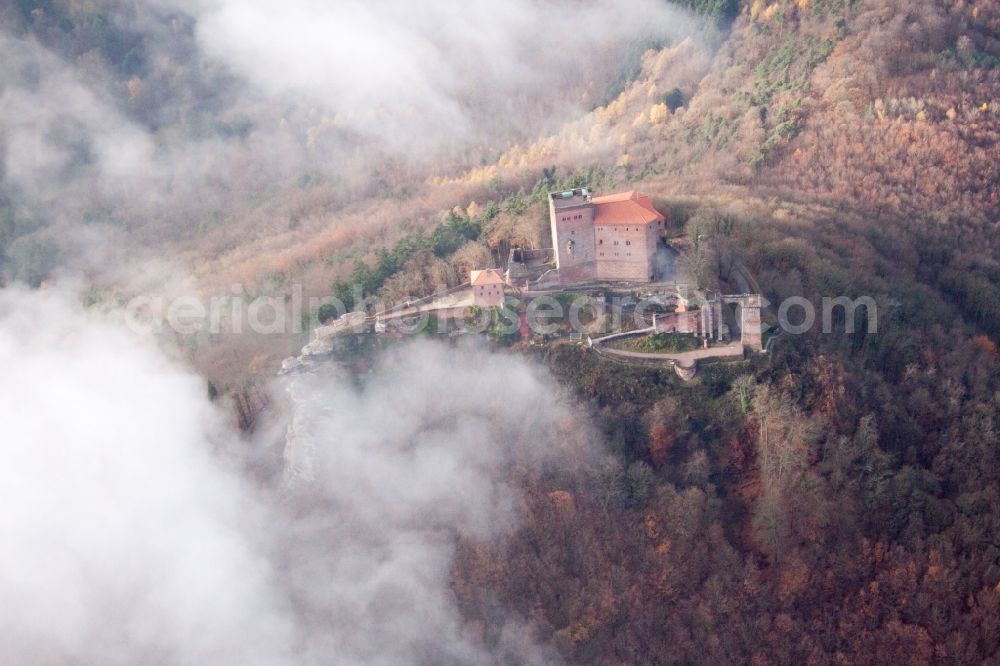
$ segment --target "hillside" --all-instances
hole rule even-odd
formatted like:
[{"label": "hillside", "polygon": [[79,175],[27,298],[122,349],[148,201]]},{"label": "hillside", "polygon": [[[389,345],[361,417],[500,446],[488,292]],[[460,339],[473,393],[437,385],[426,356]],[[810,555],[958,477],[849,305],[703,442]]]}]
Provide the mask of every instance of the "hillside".
[{"label": "hillside", "polygon": [[[363,295],[395,304],[462,284],[471,270],[505,263],[511,249],[549,247],[548,192],[582,187],[601,193],[641,190],[668,216],[667,232],[686,253],[688,278],[731,294],[742,290],[735,274],[743,266],[768,300],[872,297],[878,306],[876,330],[847,332],[839,314],[831,331],[778,336],[767,355],[704,366],[690,384],[663,370],[618,365],[564,340],[485,340],[492,354],[480,365],[466,348],[440,341],[471,364],[455,373],[473,389],[451,383],[441,347],[414,361],[392,343],[365,341],[336,355],[350,380],[317,379],[302,392],[336,389],[327,439],[378,443],[366,424],[402,447],[388,470],[363,465],[362,481],[334,476],[379,504],[372,510],[341,489],[314,497],[296,490],[274,492],[308,528],[374,542],[381,522],[417,533],[421,510],[433,515],[430,543],[448,590],[421,591],[453,601],[462,644],[484,652],[447,654],[456,664],[488,654],[493,663],[990,664],[1000,659],[1000,215],[1000,3],[995,0],[713,0],[677,3],[695,12],[655,37],[608,41],[593,71],[581,74],[561,59],[534,84],[571,103],[564,107],[503,79],[502,123],[425,160],[316,104],[251,95],[236,67],[198,60],[199,31],[180,8],[151,17],[129,3],[15,3],[0,14],[10,33],[0,53],[21,38],[47,54],[10,79],[31,101],[66,83],[65,67],[88,82],[72,96],[86,113],[87,145],[55,132],[58,168],[41,159],[0,182],[0,246],[4,279],[40,284],[74,274],[92,310],[112,310],[136,295],[271,296],[284,307],[296,297],[336,297],[351,307]],[[161,334],[163,344],[205,378],[217,403],[281,418],[281,389],[268,388],[283,358],[299,353],[320,313],[306,306],[297,331],[265,336],[232,331]],[[442,430],[462,443],[460,463],[480,464],[468,442],[515,447],[490,481],[416,452]],[[137,132],[132,145],[156,166],[134,170],[131,152],[110,173],[98,117],[109,115]],[[477,508],[491,506],[493,482],[513,497],[488,531],[462,510],[456,528],[447,509],[475,496]],[[488,126],[493,98],[482,95],[469,68],[453,101]],[[441,493],[414,494],[420,511],[392,508],[410,464]],[[327,501],[355,510],[360,538],[323,513]],[[273,459],[254,451],[254,482],[265,486],[279,477]],[[256,448],[277,447],[278,420],[251,440]],[[487,410],[510,390],[517,404],[497,416]],[[402,399],[380,373],[402,373]],[[295,603],[316,602],[297,580]],[[338,424],[354,408],[369,421]],[[114,102],[91,108],[94,89]],[[499,428],[479,434],[465,419]],[[442,656],[421,643],[425,663]],[[29,103],[0,107],[23,114]],[[622,28],[638,32],[641,15]]]},{"label": "hillside", "polygon": [[[618,455],[608,467],[557,488],[573,495],[573,511],[558,508],[550,482],[528,488],[528,525],[492,551],[469,547],[456,566],[455,578],[488,588],[535,623],[536,630],[573,663],[635,663],[656,654],[656,663],[975,663],[997,658],[996,492],[997,339],[998,88],[996,3],[753,3],[736,21],[729,38],[700,75],[661,79],[660,55],[649,55],[639,79],[617,102],[589,119],[612,136],[625,131],[611,180],[658,194],[693,233],[712,236],[721,276],[733,255],[744,258],[773,302],[792,295],[874,295],[881,305],[877,335],[807,335],[779,343],[768,368],[748,368],[743,378],[721,375],[692,390],[659,390],[563,348],[546,355],[551,367],[590,401]],[[666,115],[655,106],[676,85],[685,106]],[[485,612],[484,596],[473,587],[462,598],[472,612]],[[773,469],[765,462],[774,455],[786,461]]]},{"label": "hillside", "polygon": [[[572,663],[831,663],[899,663],[974,662],[996,658],[998,610],[996,476],[998,388],[997,158],[998,78],[995,3],[775,3],[746,6],[714,55],[690,41],[644,55],[638,76],[617,98],[546,138],[512,149],[491,165],[427,183],[427,189],[450,186],[458,204],[447,224],[471,230],[460,255],[395,245],[393,261],[377,260],[370,288],[395,297],[460,280],[465,256],[547,244],[540,192],[577,184],[648,191],[671,213],[679,231],[710,237],[710,255],[723,282],[734,257],[743,258],[773,303],[789,296],[872,295],[880,305],[876,335],[805,335],[779,343],[769,364],[711,372],[690,389],[644,371],[627,372],[568,347],[552,347],[540,358],[590,406],[614,455],[605,465],[576,474],[522,479],[524,525],[491,546],[470,542],[461,549],[451,574],[464,614],[480,627],[488,644],[504,632],[497,605],[525,620],[536,638]],[[786,461],[774,469],[763,462],[774,455]],[[393,267],[410,281],[398,286]]]},{"label": "hillside", "polygon": [[[776,260],[767,253],[789,252],[798,264],[825,271],[808,288],[815,293],[859,289],[858,278],[879,275],[879,260],[942,293],[968,320],[994,333],[1000,307],[985,284],[996,278],[997,124],[1000,84],[991,29],[997,19],[992,5],[962,5],[867,3],[857,4],[759,3],[744,10],[715,54],[691,39],[644,55],[636,79],[613,101],[572,122],[553,135],[513,147],[495,162],[457,177],[433,177],[407,186],[407,194],[356,206],[348,218],[338,212],[300,221],[295,232],[268,236],[267,244],[284,247],[280,253],[254,246],[253,259],[240,262],[243,276],[263,262],[267,273],[321,287],[334,275],[346,279],[358,258],[372,265],[372,248],[397,242],[401,231],[432,230],[449,208],[484,231],[462,254],[479,260],[513,245],[545,246],[545,214],[534,195],[561,182],[607,189],[627,186],[649,191],[677,212],[676,220],[724,217],[736,220],[727,241],[782,297],[799,289],[802,274],[771,276]],[[389,299],[459,282],[468,260],[454,273],[407,269],[409,284],[392,286],[385,294]],[[861,272],[848,268],[852,255],[872,268]],[[499,217],[489,217],[491,201],[497,204]],[[245,249],[227,254],[235,261]]]}]

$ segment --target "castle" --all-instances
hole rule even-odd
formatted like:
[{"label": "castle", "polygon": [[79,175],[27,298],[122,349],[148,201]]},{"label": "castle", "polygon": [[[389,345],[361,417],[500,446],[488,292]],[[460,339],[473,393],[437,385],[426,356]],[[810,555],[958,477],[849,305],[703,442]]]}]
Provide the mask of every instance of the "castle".
[{"label": "castle", "polygon": [[[727,295],[714,291],[693,290],[677,283],[673,263],[678,251],[664,241],[666,218],[652,204],[650,197],[635,191],[596,197],[584,188],[549,194],[552,249],[511,248],[506,273],[495,267],[471,271],[465,284],[371,313],[364,310],[348,313],[314,331],[314,339],[304,347],[299,357],[286,359],[281,368],[284,374],[309,366],[315,359],[332,354],[339,338],[369,332],[399,336],[422,330],[433,314],[437,333],[447,330],[449,321],[458,321],[458,331],[465,330],[470,318],[495,322],[493,313],[483,320],[477,311],[504,307],[510,295],[510,311],[516,310],[516,328],[507,333],[527,338],[554,334],[532,330],[534,300],[565,292],[584,297],[595,314],[592,326],[573,321],[573,307],[564,323],[571,327],[577,324],[582,328],[562,332],[579,341],[587,328],[586,345],[597,353],[624,362],[661,366],[669,363],[684,381],[694,378],[698,360],[743,358],[746,350],[765,351],[761,308],[765,306],[759,294],[747,293]],[[647,353],[614,348],[609,342],[661,334],[689,335],[699,339],[701,348],[678,352]],[[628,308],[637,326],[598,337],[609,324],[620,329],[622,313]],[[621,281],[610,289],[631,294],[623,305],[604,282]],[[645,304],[657,306],[650,323],[644,312]],[[736,280],[743,286],[751,282],[745,275]]]},{"label": "castle", "polygon": [[656,256],[666,218],[654,208],[649,197],[636,191],[593,198],[586,188],[549,194],[550,223],[554,256],[560,280],[564,283],[591,280],[622,280],[638,282],[653,282],[656,278]]}]

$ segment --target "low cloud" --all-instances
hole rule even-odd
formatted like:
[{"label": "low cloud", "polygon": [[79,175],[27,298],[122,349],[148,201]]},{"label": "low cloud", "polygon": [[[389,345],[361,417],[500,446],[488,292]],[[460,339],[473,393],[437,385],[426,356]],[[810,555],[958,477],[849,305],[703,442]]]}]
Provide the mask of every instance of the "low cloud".
[{"label": "low cloud", "polygon": [[79,75],[31,38],[19,38],[0,32],[0,129],[0,154],[4,184],[12,191],[46,195],[50,198],[70,198],[74,196],[100,197],[103,193],[69,188],[55,193],[52,184],[80,182],[83,175],[93,175],[90,186],[99,185],[109,191],[125,192],[151,174],[154,144],[150,136],[118,110],[114,102],[86,84]]},{"label": "low cloud", "polygon": [[564,121],[595,101],[621,65],[626,46],[635,41],[651,43],[690,34],[694,25],[686,13],[661,0],[631,0],[615,3],[568,0],[512,0],[499,7],[495,2],[442,0],[417,4],[403,0],[345,1],[333,5],[304,0],[276,3],[265,0],[221,0],[203,3],[199,9],[198,37],[207,55],[224,63],[271,96],[294,96],[327,108],[329,126],[359,132],[371,145],[412,158],[441,155],[441,149],[493,144],[496,139],[537,137],[551,121]]},{"label": "low cloud", "polygon": [[472,154],[494,156],[512,141],[534,139],[582,112],[599,99],[635,44],[653,44],[690,35],[695,27],[688,13],[662,0],[629,0],[623,3],[568,0],[512,0],[499,9],[494,2],[439,0],[418,5],[400,0],[345,0],[334,5],[306,0],[160,0],[126,10],[103,7],[120,40],[134,40],[145,64],[139,74],[127,75],[99,56],[101,34],[66,37],[80,48],[98,39],[97,47],[73,58],[51,50],[59,45],[8,29],[0,31],[0,174],[9,193],[25,192],[35,199],[93,199],[114,194],[157,204],[190,196],[191,188],[220,187],[319,170],[351,178],[384,162],[462,161]]},{"label": "low cloud", "polygon": [[0,593],[6,602],[0,613],[2,663],[239,663],[256,664],[345,663],[495,663],[497,648],[521,662],[539,657],[513,617],[502,647],[483,645],[467,633],[447,585],[456,538],[490,539],[516,522],[516,492],[508,483],[533,470],[586,464],[590,438],[565,436],[582,430],[550,381],[525,361],[474,349],[426,343],[400,347],[362,387],[339,373],[299,376],[286,385],[291,399],[285,471],[279,484],[254,483],[243,469],[249,446],[237,438],[205,396],[204,381],[163,356],[153,345],[59,293],[0,290],[0,418],[4,463],[0,474]]},{"label": "low cloud", "polygon": [[7,663],[278,663],[292,648],[293,627],[283,609],[278,583],[253,534],[263,528],[263,508],[244,482],[213,457],[212,450],[228,439],[223,422],[204,399],[204,382],[168,362],[154,347],[80,311],[64,295],[0,291],[0,418],[5,465],[0,470],[0,539],[6,544],[0,557],[0,593],[6,601],[0,615],[0,661]]},{"label": "low cloud", "polygon": [[[91,6],[57,4],[22,16],[15,7],[0,12],[0,277],[35,282],[51,273],[52,248],[58,249],[58,263],[80,272],[90,264],[71,227],[89,225],[88,237],[121,246],[121,237],[137,252],[146,247],[197,245],[207,231],[242,243],[260,230],[252,212],[265,202],[292,201],[307,187],[322,186],[327,206],[368,196],[412,181],[492,161],[513,143],[529,143],[585,112],[601,99],[636,48],[692,34],[690,15],[663,0],[632,0],[610,3],[593,0],[512,0],[499,7],[494,2],[439,0],[418,5],[400,0],[348,0],[331,4],[305,0],[157,0],[125,6],[100,0]],[[15,239],[32,237],[15,248]]]}]

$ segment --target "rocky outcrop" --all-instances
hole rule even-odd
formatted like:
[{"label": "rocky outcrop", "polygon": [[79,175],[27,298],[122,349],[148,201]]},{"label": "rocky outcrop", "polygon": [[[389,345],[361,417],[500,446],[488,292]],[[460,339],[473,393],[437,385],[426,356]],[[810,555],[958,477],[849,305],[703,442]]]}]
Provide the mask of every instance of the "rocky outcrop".
[{"label": "rocky outcrop", "polygon": [[316,328],[313,333],[313,339],[303,347],[299,356],[286,358],[283,362],[279,374],[286,374],[300,370],[328,357],[332,354],[336,347],[338,340],[346,336],[362,334],[369,331],[371,326],[364,312],[352,312],[344,315],[330,323]]}]

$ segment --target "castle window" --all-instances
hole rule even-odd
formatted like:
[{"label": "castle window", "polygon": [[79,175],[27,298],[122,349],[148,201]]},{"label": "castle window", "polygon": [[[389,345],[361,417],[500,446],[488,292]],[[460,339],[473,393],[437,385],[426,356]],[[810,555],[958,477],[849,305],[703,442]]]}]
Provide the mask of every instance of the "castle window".
[{"label": "castle window", "polygon": [[629,246],[631,245],[631,241],[630,240],[626,240],[626,245]]}]

